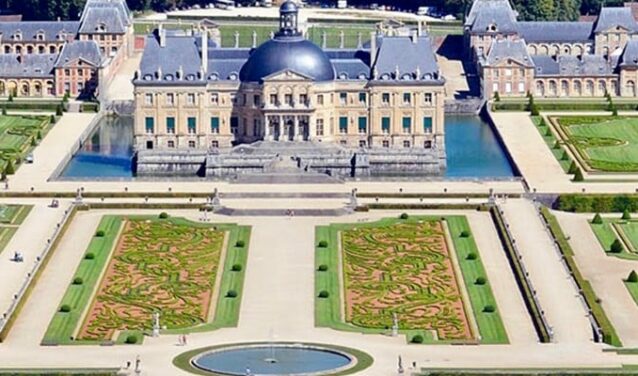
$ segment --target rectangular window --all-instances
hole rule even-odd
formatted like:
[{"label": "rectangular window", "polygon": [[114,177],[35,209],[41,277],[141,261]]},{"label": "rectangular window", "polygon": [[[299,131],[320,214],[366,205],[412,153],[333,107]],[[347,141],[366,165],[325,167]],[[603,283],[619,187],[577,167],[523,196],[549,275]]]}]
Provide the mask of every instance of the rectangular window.
[{"label": "rectangular window", "polygon": [[174,95],[173,93],[169,93],[167,94],[166,95],[166,104],[171,106],[174,105]]},{"label": "rectangular window", "polygon": [[145,94],[145,105],[152,105],[153,103],[153,94]]},{"label": "rectangular window", "polygon": [[171,140],[170,139],[167,143],[168,148],[174,148],[175,146],[175,141]]},{"label": "rectangular window", "polygon": [[292,106],[293,102],[293,96],[290,94],[285,94],[284,99],[286,105],[291,106]]},{"label": "rectangular window", "polygon": [[365,148],[366,146],[366,141],[364,140],[359,140],[359,147],[361,148]]},{"label": "rectangular window", "polygon": [[187,104],[190,105],[194,105],[195,103],[195,94],[189,93],[187,96]]},{"label": "rectangular window", "polygon": [[191,148],[195,148],[196,144],[194,140],[189,140],[188,143],[188,147]]},{"label": "rectangular window", "polygon": [[260,95],[254,95],[253,100],[253,105],[257,107],[261,105],[261,100]]},{"label": "rectangular window", "polygon": [[359,117],[358,120],[358,130],[360,134],[364,134],[367,133],[367,117]]},{"label": "rectangular window", "polygon": [[317,102],[319,105],[323,105],[324,103],[324,96],[322,95],[318,95],[317,98]]},{"label": "rectangular window", "polygon": [[520,93],[524,93],[525,91],[525,84],[522,80],[520,83],[519,81],[518,88],[518,92]]},{"label": "rectangular window", "polygon": [[410,104],[411,102],[411,93],[404,93],[403,96],[403,103],[406,104]]},{"label": "rectangular window", "polygon": [[270,97],[269,103],[272,105],[276,105],[277,103],[277,95],[275,94],[271,94]]},{"label": "rectangular window", "polygon": [[432,93],[425,93],[424,96],[424,100],[425,104],[431,104],[432,102]]},{"label": "rectangular window", "polygon": [[232,104],[235,105],[237,104],[237,99],[236,94],[232,93],[230,95],[230,99]]},{"label": "rectangular window", "polygon": [[423,120],[423,132],[426,133],[432,133],[432,117],[424,117]]},{"label": "rectangular window", "polygon": [[347,93],[343,92],[341,92],[340,94],[339,92],[340,104],[342,105],[346,105],[347,103]]},{"label": "rectangular window", "polygon": [[218,148],[219,146],[219,142],[215,140],[211,141],[211,147],[214,148]]},{"label": "rectangular window", "polygon": [[403,142],[403,147],[406,148],[410,148],[410,141],[406,140],[404,141]]},{"label": "rectangular window", "polygon": [[388,105],[386,104],[390,104],[390,94],[388,93],[382,93],[382,103]]},{"label": "rectangular window", "polygon": [[505,70],[505,76],[512,76],[512,69],[508,68],[506,69]]},{"label": "rectangular window", "polygon": [[79,82],[78,85],[78,92],[82,92],[84,89],[84,84],[83,82]]},{"label": "rectangular window", "polygon": [[390,145],[388,140],[383,140],[382,142],[382,146],[385,148],[389,148],[389,144]]},{"label": "rectangular window", "polygon": [[188,117],[187,119],[187,123],[188,133],[191,134],[195,134],[196,132],[196,118],[194,117]]},{"label": "rectangular window", "polygon": [[340,117],[339,120],[339,132],[342,134],[347,134],[348,126],[348,118],[346,117]]},{"label": "rectangular window", "polygon": [[219,102],[219,95],[216,93],[212,93],[210,99],[211,97],[211,103],[214,104],[218,104]]},{"label": "rectangular window", "polygon": [[404,134],[408,134],[411,133],[411,122],[412,118],[410,117],[403,117],[402,122],[402,129]]},{"label": "rectangular window", "polygon": [[167,117],[166,120],[166,132],[169,134],[174,134],[175,132],[175,118],[173,117]]},{"label": "rectangular window", "polygon": [[154,118],[152,117],[146,117],[145,120],[145,129],[147,134],[153,134],[154,132]]},{"label": "rectangular window", "polygon": [[316,135],[319,136],[323,136],[324,134],[324,120],[322,119],[317,119],[316,122]]},{"label": "rectangular window", "polygon": [[219,117],[211,117],[210,121],[211,127],[211,133],[215,134],[219,134],[219,128],[220,130],[219,123]]},{"label": "rectangular window", "polygon": [[300,94],[299,99],[299,103],[303,105],[307,105],[308,99],[306,94]]},{"label": "rectangular window", "polygon": [[387,134],[391,133],[390,132],[390,125],[391,121],[390,117],[382,117],[381,121],[382,133]]},{"label": "rectangular window", "polygon": [[365,92],[361,92],[360,94],[359,92],[359,102],[362,104],[366,104],[367,102],[367,94]]},{"label": "rectangular window", "polygon": [[512,91],[512,86],[511,82],[506,82],[505,87],[505,92],[507,93],[511,93]]},{"label": "rectangular window", "polygon": [[492,89],[493,93],[495,93],[499,91],[499,86],[497,82],[494,82],[492,85]]},{"label": "rectangular window", "polygon": [[239,121],[237,117],[231,117],[230,121],[231,129],[231,133],[233,134],[237,134]]}]

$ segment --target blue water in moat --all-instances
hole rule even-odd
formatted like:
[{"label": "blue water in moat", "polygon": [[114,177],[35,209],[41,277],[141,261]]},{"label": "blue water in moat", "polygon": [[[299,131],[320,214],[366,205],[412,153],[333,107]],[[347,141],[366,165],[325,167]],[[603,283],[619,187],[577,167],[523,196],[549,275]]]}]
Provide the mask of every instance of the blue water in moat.
[{"label": "blue water in moat", "polygon": [[[446,178],[502,178],[514,176],[514,172],[506,154],[490,126],[475,116],[456,116],[448,115],[446,119],[446,137],[447,167]],[[61,179],[103,179],[107,180],[116,179],[129,179],[133,177],[132,163],[133,147],[133,119],[129,117],[107,117],[102,119],[100,123],[68,164],[60,175]]]},{"label": "blue water in moat", "polygon": [[[249,368],[252,375],[308,374],[336,369],[350,364],[351,360],[346,356],[338,353],[316,349],[269,346],[224,350],[206,354],[193,360],[193,364],[202,369],[218,373],[233,375],[246,375]],[[274,358],[275,362],[267,361]]]}]

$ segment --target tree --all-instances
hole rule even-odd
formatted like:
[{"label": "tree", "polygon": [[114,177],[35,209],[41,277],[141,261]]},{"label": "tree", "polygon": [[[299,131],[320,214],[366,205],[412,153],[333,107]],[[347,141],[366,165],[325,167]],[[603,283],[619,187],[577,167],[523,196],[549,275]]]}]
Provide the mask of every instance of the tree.
[{"label": "tree", "polygon": [[591,222],[593,224],[602,224],[603,222],[603,220],[599,213],[596,213]]},{"label": "tree", "polygon": [[533,102],[530,106],[530,112],[531,116],[539,116],[540,113],[539,112],[538,105],[537,105],[534,103]]},{"label": "tree", "polygon": [[625,209],[623,212],[621,219],[625,220],[629,220],[631,219],[631,215],[629,211],[630,210]]},{"label": "tree", "polygon": [[495,102],[499,102],[500,100],[500,96],[498,91],[495,91],[494,94],[494,100]]},{"label": "tree", "polygon": [[633,283],[637,283],[638,281],[638,275],[635,270],[632,270],[627,278],[627,282]]},{"label": "tree", "polygon": [[580,182],[584,181],[584,177],[582,172],[580,168],[577,168],[573,178],[574,183],[575,182]]},{"label": "tree", "polygon": [[611,253],[621,253],[624,249],[623,245],[622,244],[619,239],[616,238],[611,245],[610,250]]},{"label": "tree", "polygon": [[56,108],[56,116],[62,116],[63,114],[63,108],[61,104],[59,104]]}]

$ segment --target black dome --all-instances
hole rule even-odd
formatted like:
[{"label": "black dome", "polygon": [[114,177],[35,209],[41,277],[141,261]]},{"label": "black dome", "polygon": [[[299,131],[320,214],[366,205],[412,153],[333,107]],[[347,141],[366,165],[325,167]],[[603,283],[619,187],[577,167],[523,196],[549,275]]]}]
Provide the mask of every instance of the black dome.
[{"label": "black dome", "polygon": [[295,12],[299,11],[298,10],[297,6],[293,1],[289,0],[287,1],[285,1],[280,7],[280,13]]},{"label": "black dome", "polygon": [[333,65],[323,50],[313,43],[303,38],[299,37],[292,38],[288,37],[278,37],[264,43],[254,50],[247,61],[243,66],[240,72],[240,80],[244,82],[260,82],[265,77],[286,69],[308,76],[318,82],[334,80],[335,76]]}]

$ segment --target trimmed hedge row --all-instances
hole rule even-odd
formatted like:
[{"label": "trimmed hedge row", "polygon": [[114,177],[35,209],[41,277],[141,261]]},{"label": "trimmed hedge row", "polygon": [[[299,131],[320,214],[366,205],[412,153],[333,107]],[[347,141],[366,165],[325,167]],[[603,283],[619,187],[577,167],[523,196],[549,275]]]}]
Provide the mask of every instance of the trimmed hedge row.
[{"label": "trimmed hedge row", "polygon": [[0,101],[0,108],[4,108],[8,110],[41,110],[50,111],[54,112],[63,101],[45,102],[41,102],[11,101]]},{"label": "trimmed hedge row", "polygon": [[[538,109],[542,111],[609,111],[609,105],[607,101],[602,101],[600,102],[535,102]],[[494,102],[492,106],[492,111],[529,111],[529,104],[526,102],[515,102],[502,101],[498,102]],[[638,109],[638,103],[613,103],[618,111],[632,111]]]},{"label": "trimmed hedge row", "polygon": [[590,283],[581,273],[577,266],[573,251],[560,226],[554,215],[550,213],[546,207],[541,207],[541,213],[545,221],[549,227],[551,233],[577,285],[587,304],[591,313],[603,332],[603,342],[617,347],[621,347],[622,343],[611,322],[604,311]]},{"label": "trimmed hedge row", "polygon": [[585,195],[581,194],[565,194],[559,196],[555,204],[555,208],[562,211],[575,212],[609,213],[614,212],[622,213],[626,210],[633,212],[638,211],[638,194],[623,194],[621,195],[607,194]]}]

